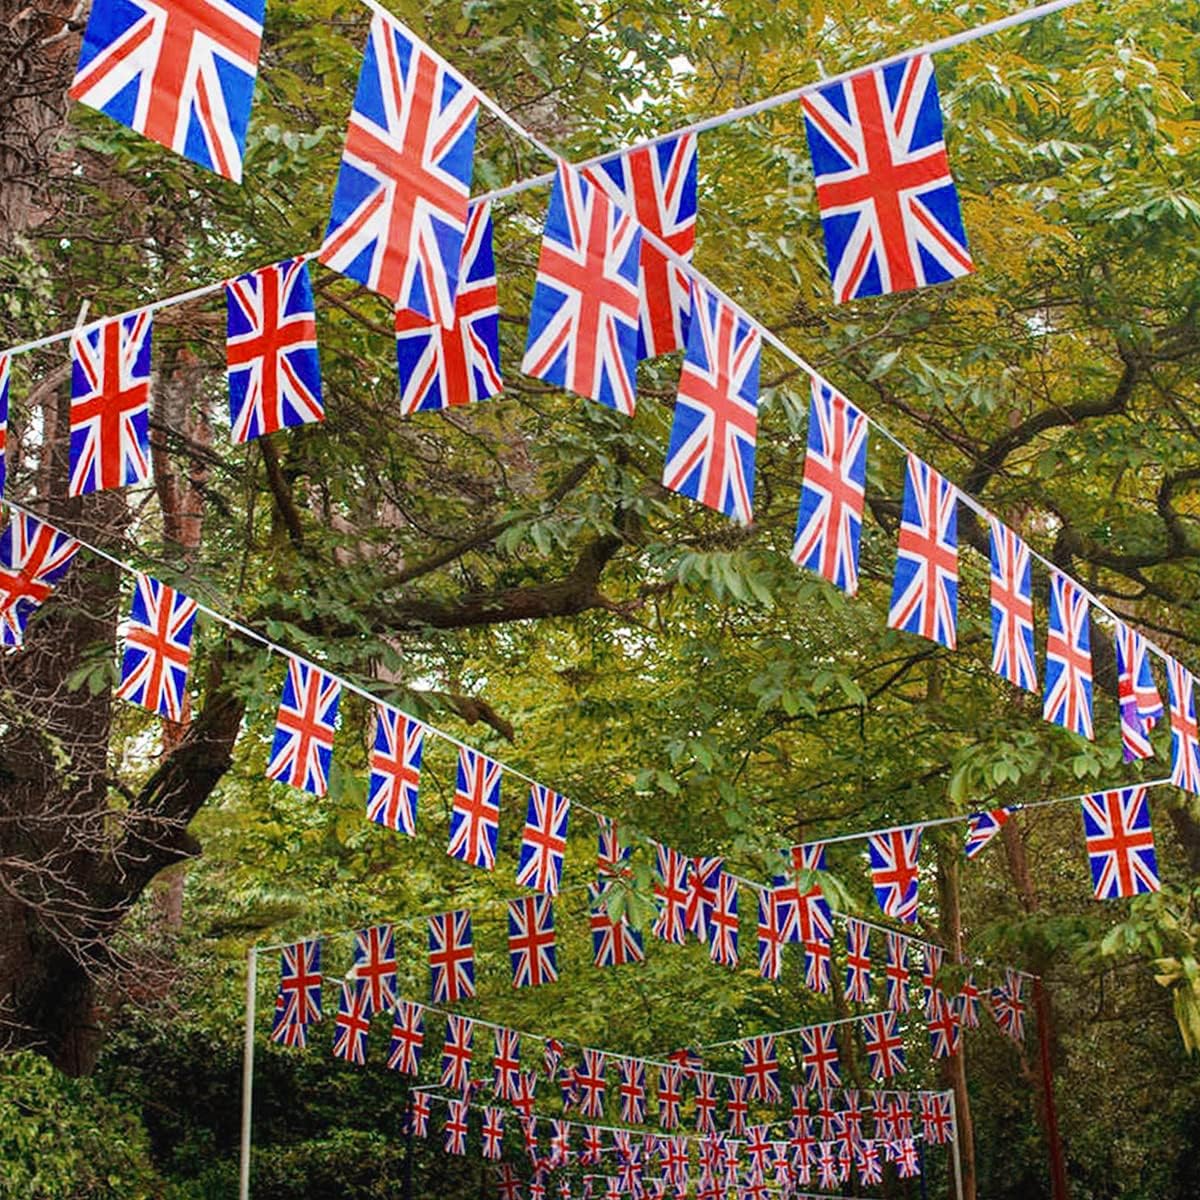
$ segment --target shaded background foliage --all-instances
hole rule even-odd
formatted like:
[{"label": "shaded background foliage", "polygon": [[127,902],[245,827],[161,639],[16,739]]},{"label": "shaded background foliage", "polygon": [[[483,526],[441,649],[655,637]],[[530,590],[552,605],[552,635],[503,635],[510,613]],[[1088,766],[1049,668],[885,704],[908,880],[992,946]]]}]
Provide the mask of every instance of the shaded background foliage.
[{"label": "shaded background foliage", "polygon": [[[328,422],[238,449],[227,445],[220,298],[159,314],[155,336],[155,488],[121,499],[63,500],[64,348],[14,363],[14,490],[127,558],[579,799],[691,853],[726,853],[742,873],[764,876],[788,841],[1136,779],[1120,762],[1109,646],[1098,629],[1097,744],[1042,726],[1038,705],[989,675],[986,562],[965,552],[955,655],[884,630],[902,464],[893,447],[872,439],[861,596],[852,602],[788,564],[808,410],[804,377],[766,355],[755,525],[739,530],[658,487],[678,361],[642,365],[638,415],[631,423],[517,375],[545,192],[501,204],[497,227],[507,398],[443,416],[397,419],[390,313],[344,278],[315,272]],[[1188,663],[1197,661],[1197,268],[1197,4],[1095,3],[938,58],[950,150],[979,273],[953,286],[851,306],[831,305],[799,110],[789,106],[702,138],[698,265],[917,450]],[[510,895],[524,792],[508,781],[496,877],[463,870],[442,855],[454,762],[449,746],[428,745],[419,837],[396,838],[363,823],[366,705],[346,697],[330,796],[319,803],[261,778],[282,666],[201,622],[190,735],[110,702],[119,580],[88,561],[34,623],[26,655],[1,667],[3,871],[10,886],[0,976],[13,1038],[93,1081],[68,1082],[26,1052],[3,1059],[0,1183],[13,1195],[228,1195],[235,1172],[242,966],[246,945]],[[270,7],[243,187],[232,187],[64,100],[81,16],[65,7],[15,11],[3,44],[0,210],[0,323],[6,343],[73,323],[85,296],[99,316],[315,246],[323,230],[368,14],[356,6],[301,0]],[[1180,1033],[1195,1032],[1197,812],[1181,795],[1153,797],[1163,895],[1103,907],[1091,901],[1074,808],[1040,810],[956,877],[957,832],[927,837],[924,931],[953,938],[943,897],[958,897],[969,950],[1042,973],[1054,1006],[1053,1053],[1073,1197],[1193,1197],[1199,1086]],[[1008,10],[1008,6],[893,0],[694,6],[484,2],[394,9],[533,129],[575,157],[891,53]],[[791,958],[777,986],[708,965],[702,950],[651,945],[644,968],[591,969],[581,892],[592,863],[592,823],[576,812],[559,915],[562,982],[536,993],[511,993],[497,910],[479,908],[481,1016],[637,1054],[824,1017]],[[323,1026],[306,1056],[259,1048],[255,1194],[383,1197],[403,1186],[402,1083],[374,1063],[361,1073],[327,1061]],[[965,1048],[981,1196],[1049,1195],[1034,1059],[984,1029]],[[125,863],[137,884],[96,897],[97,918],[65,937],[31,900],[25,865],[61,855]],[[483,120],[475,190],[546,169],[530,149]],[[413,1151],[418,1195],[477,1195],[478,1163],[446,1160],[432,1142]],[[36,817],[81,809],[100,843],[46,844],[28,833]],[[853,910],[871,905],[858,847],[831,851],[831,884]],[[400,934],[402,991],[419,997],[426,984],[420,933]],[[918,1039],[910,1048],[914,1087],[940,1082]],[[48,747],[34,788],[19,767],[32,741]],[[185,796],[171,770],[184,760],[209,773]],[[154,851],[144,863],[124,840],[149,828]],[[179,804],[147,821],[153,787]],[[349,965],[346,943],[328,947],[331,977]],[[962,538],[979,549],[983,532],[963,514]]]}]

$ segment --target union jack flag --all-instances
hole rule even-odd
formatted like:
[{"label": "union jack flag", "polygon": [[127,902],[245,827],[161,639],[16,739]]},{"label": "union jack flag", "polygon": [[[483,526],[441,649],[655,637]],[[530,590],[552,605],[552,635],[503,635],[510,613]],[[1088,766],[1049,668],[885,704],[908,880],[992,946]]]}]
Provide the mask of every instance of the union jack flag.
[{"label": "union jack flag", "polygon": [[1099,900],[1121,898],[1161,890],[1146,788],[1131,787],[1085,796],[1081,802],[1085,835],[1095,897]]},{"label": "union jack flag", "polygon": [[802,490],[792,556],[794,562],[823,576],[851,596],[857,594],[859,553],[864,502],[869,422],[863,414],[821,378],[812,377],[807,453],[803,469]]},{"label": "union jack flag", "polygon": [[715,1076],[712,1072],[698,1071],[695,1078],[696,1090],[694,1101],[697,1133],[715,1134],[715,1111],[716,1107],[715,1084]]},{"label": "union jack flag", "polygon": [[6,452],[11,366],[11,355],[7,353],[0,353],[0,497],[5,491],[7,467]]},{"label": "union jack flag", "polygon": [[451,814],[448,855],[489,872],[494,868],[496,851],[501,790],[501,768],[499,764],[481,753],[464,746],[459,749],[456,788]]},{"label": "union jack flag", "polygon": [[708,919],[710,938],[710,958],[713,962],[736,969],[739,959],[739,933],[738,882],[731,875],[722,871],[718,879],[714,904]]},{"label": "union jack flag", "polygon": [[434,1003],[450,1003],[473,998],[475,993],[474,952],[470,911],[460,909],[429,918],[429,957],[431,973],[431,998]]},{"label": "union jack flag", "polygon": [[605,898],[607,889],[589,886],[590,911],[589,915],[595,967],[617,966],[645,962],[642,933],[630,927],[624,916],[614,919],[607,910]]},{"label": "union jack flag", "polygon": [[874,1106],[873,1111],[875,1140],[888,1142],[897,1136],[892,1104],[892,1093],[877,1090],[874,1095]]},{"label": "union jack flag", "polygon": [[820,1025],[800,1030],[806,1086],[810,1090],[837,1087],[841,1085],[834,1025]]},{"label": "union jack flag", "polygon": [[770,912],[775,933],[781,945],[801,942],[802,938],[800,916],[800,894],[796,880],[785,876],[773,876],[770,894]]},{"label": "union jack flag", "polygon": [[543,1063],[546,1076],[552,1080],[556,1077],[562,1060],[565,1048],[564,1044],[559,1038],[549,1038],[544,1041],[543,1056]]},{"label": "union jack flag", "polygon": [[658,1078],[657,1095],[659,1110],[659,1122],[664,1130],[673,1130],[678,1126],[680,1117],[680,1106],[682,1099],[682,1071],[675,1063],[659,1067]]},{"label": "union jack flag", "polygon": [[886,1005],[890,1010],[898,1012],[909,1012],[908,987],[910,976],[907,960],[909,940],[901,935],[890,932],[886,936],[887,958],[885,971],[886,983]]},{"label": "union jack flag", "polygon": [[516,879],[518,885],[537,889],[552,896],[557,895],[560,889],[567,835],[570,806],[570,800],[539,784],[533,784],[531,790]]},{"label": "union jack flag", "polygon": [[619,1062],[620,1078],[618,1092],[620,1103],[621,1120],[628,1124],[644,1124],[646,1115],[646,1073],[645,1064],[642,1060],[631,1058],[621,1058]]},{"label": "union jack flag", "polygon": [[973,973],[968,973],[965,977],[956,1000],[960,1025],[965,1028],[979,1028],[979,1013],[980,991],[975,982]]},{"label": "union jack flag", "polygon": [[[832,939],[833,930],[831,909],[818,881],[804,891],[800,891],[798,878],[796,892],[798,898],[796,913],[799,924],[799,940],[805,942]],[[805,872],[814,873],[824,872],[826,868],[824,843],[814,842],[793,846],[790,853],[793,873],[801,878]]]},{"label": "union jack flag", "polygon": [[691,863],[688,879],[688,894],[685,917],[688,930],[702,942],[709,942],[711,917],[723,871],[724,858],[706,857],[693,857]]},{"label": "union jack flag", "polygon": [[[676,255],[690,262],[694,252],[697,205],[697,136],[690,132],[667,137],[648,146],[641,146],[601,160],[584,171],[592,182],[616,191],[623,208],[632,212],[641,227],[669,246]],[[638,358],[652,358],[684,347],[690,315],[690,288],[687,273],[644,235],[640,248]]]},{"label": "union jack flag", "polygon": [[975,813],[969,816],[965,847],[965,856],[969,859],[975,858],[990,842],[1016,811],[1015,807],[1004,807]]},{"label": "union jack flag", "polygon": [[423,752],[424,726],[388,705],[376,702],[373,744],[369,759],[370,774],[366,813],[367,819],[387,828],[410,835],[415,834],[420,770]]},{"label": "union jack flag", "polygon": [[80,548],[80,544],[51,526],[21,512],[13,512],[9,523],[0,536],[0,645],[21,647],[29,617],[47,598],[64,574]]},{"label": "union jack flag", "polygon": [[1163,704],[1152,674],[1147,645],[1144,637],[1126,624],[1118,622],[1114,625],[1113,638],[1116,649],[1118,680],[1118,699],[1124,758],[1126,762],[1153,757],[1153,748],[1149,740],[1149,732],[1163,715]]},{"label": "union jack flag", "polygon": [[538,896],[514,900],[508,903],[508,945],[515,988],[536,986],[557,981],[556,948],[552,901],[546,897]]},{"label": "union jack flag", "polygon": [[77,496],[104,489],[144,483],[151,477],[148,440],[152,326],[151,312],[143,310],[103,321],[72,335],[72,396],[70,410],[70,477],[67,494]]},{"label": "union jack flag", "polygon": [[833,1141],[820,1141],[817,1147],[817,1159],[818,1185],[824,1190],[832,1190],[837,1188],[839,1181],[839,1174],[837,1156],[837,1147]]},{"label": "union jack flag", "polygon": [[902,1179],[909,1178],[914,1178],[921,1174],[919,1159],[913,1138],[905,1138],[896,1143],[894,1150],[893,1160],[896,1166],[898,1177]]},{"label": "union jack flag", "polygon": [[631,416],[635,407],[638,312],[638,273],[642,232],[635,220],[566,163],[560,161],[546,219],[522,371]]},{"label": "union jack flag", "polygon": [[749,1127],[747,1133],[747,1154],[750,1160],[751,1176],[761,1178],[770,1167],[770,1158],[772,1149],[766,1124],[756,1124]]},{"label": "union jack flag", "polygon": [[274,1043],[290,1048],[303,1049],[307,1047],[307,1025],[295,1020],[286,1000],[282,994],[277,994],[274,1007],[270,1040]]},{"label": "union jack flag", "polygon": [[295,658],[289,658],[287,675],[284,680],[271,753],[266,771],[267,777],[323,797],[327,790],[333,739],[340,699],[341,683],[315,666]]},{"label": "union jack flag", "polygon": [[407,1001],[399,1001],[395,1007],[390,1049],[387,1067],[412,1076],[418,1076],[425,1038],[424,1008],[419,1004]]},{"label": "union jack flag", "polygon": [[873,886],[879,904],[885,915],[909,923],[916,922],[918,900],[918,860],[922,835],[922,827],[909,827],[889,830],[883,833],[868,835],[868,845]]},{"label": "union jack flag", "polygon": [[504,1113],[502,1109],[488,1106],[484,1108],[481,1129],[483,1158],[497,1162],[502,1156],[503,1148],[503,1125]]},{"label": "union jack flag", "polygon": [[778,979],[781,971],[783,939],[779,928],[777,908],[773,895],[765,889],[758,889],[757,918],[758,968],[760,977],[771,980]]},{"label": "union jack flag", "polygon": [[446,326],[405,308],[396,309],[395,326],[401,412],[405,415],[463,405],[492,397],[503,391],[499,351],[497,281],[493,247],[493,228],[490,201],[477,201],[469,207],[452,325]]},{"label": "union jack flag", "polygon": [[474,1021],[466,1017],[450,1014],[447,1018],[446,1034],[441,1065],[441,1086],[464,1094],[470,1087],[470,1073],[473,1055]]},{"label": "union jack flag", "polygon": [[897,1017],[894,1011],[871,1014],[861,1018],[864,1032],[864,1039],[870,1073],[875,1080],[886,1079],[905,1070],[905,1063],[902,1038],[897,1028]]},{"label": "union jack flag", "polygon": [[1168,697],[1172,745],[1172,763],[1171,780],[1173,784],[1195,794],[1200,794],[1200,730],[1198,730],[1194,691],[1195,678],[1175,659],[1167,658]]},{"label": "union jack flag", "polygon": [[366,992],[346,980],[342,986],[339,1002],[339,1009],[335,1019],[335,1028],[332,1052],[335,1057],[359,1066],[365,1065],[370,1017]]},{"label": "union jack flag", "polygon": [[908,455],[895,577],[887,627],[913,633],[952,649],[956,647],[958,568],[957,533],[957,489],[912,453]]},{"label": "union jack flag", "polygon": [[560,1119],[552,1119],[550,1145],[549,1160],[551,1167],[559,1167],[564,1166],[569,1162],[570,1154],[570,1123]]},{"label": "union jack flag", "polygon": [[843,1093],[844,1109],[842,1115],[842,1123],[845,1134],[849,1141],[853,1143],[861,1139],[863,1126],[863,1113],[860,1102],[858,1089],[845,1089]]},{"label": "union jack flag", "polygon": [[[603,1134],[599,1127],[588,1125],[584,1128],[583,1147],[579,1156],[580,1165],[597,1166],[601,1164],[604,1151]],[[584,1184],[590,1183],[590,1177]]]},{"label": "union jack flag", "polygon": [[1023,977],[1019,972],[1006,968],[1004,983],[991,991],[993,1014],[1000,1029],[1009,1038],[1018,1042],[1024,1041],[1025,1032],[1024,1023],[1025,1007],[1022,995],[1023,987]]},{"label": "union jack flag", "polygon": [[749,1082],[749,1098],[775,1104],[780,1100],[779,1067],[774,1036],[764,1035],[747,1040],[742,1043],[743,1059],[743,1072]]},{"label": "union jack flag", "polygon": [[237,277],[226,283],[227,319],[226,357],[229,389],[232,440],[239,444],[283,428],[324,420],[324,412],[317,346],[314,302],[306,259],[294,258]]},{"label": "union jack flag", "polygon": [[854,1143],[855,1169],[858,1174],[860,1183],[866,1186],[876,1186],[882,1182],[882,1166],[879,1154],[878,1144],[872,1140],[861,1140]]},{"label": "union jack flag", "polygon": [[1043,714],[1045,720],[1054,723],[1090,740],[1093,736],[1092,707],[1092,670],[1088,595],[1072,579],[1053,571],[1050,581],[1050,596],[1046,650],[1046,663]]},{"label": "union jack flag", "polygon": [[958,1014],[954,1003],[939,989],[934,989],[928,1009],[928,1028],[931,1046],[931,1051],[933,1059],[948,1058],[958,1053],[961,1045],[962,1032]]},{"label": "union jack flag", "polygon": [[937,975],[943,963],[945,952],[943,948],[930,943],[922,943],[923,951],[922,984],[923,1008],[928,1020],[932,1018],[932,1007]]},{"label": "union jack flag", "polygon": [[692,315],[663,476],[664,486],[746,524],[752,520],[761,332],[728,302],[698,285],[694,287]]},{"label": "union jack flag", "polygon": [[319,939],[309,939],[282,948],[279,994],[284,1003],[285,1019],[291,1023],[305,1025],[322,1019],[321,943]]},{"label": "union jack flag", "polygon": [[479,97],[447,64],[409,38],[401,27],[379,15],[372,18],[320,261],[388,298],[394,306],[409,309],[444,325],[452,324],[466,223]]},{"label": "union jack flag", "polygon": [[805,986],[815,992],[824,994],[829,992],[831,985],[831,943],[823,938],[804,942],[805,954]]},{"label": "union jack flag", "polygon": [[956,1134],[955,1125],[952,1113],[950,1092],[931,1095],[923,1095],[922,1100],[922,1115],[923,1135],[926,1141],[932,1144],[946,1144],[952,1141]]},{"label": "union jack flag", "polygon": [[447,1104],[447,1116],[444,1128],[444,1148],[446,1153],[462,1156],[466,1154],[466,1140],[468,1129],[468,1101],[461,1099],[448,1099]]},{"label": "union jack flag", "polygon": [[870,960],[870,928],[856,919],[848,919],[846,926],[846,974],[845,995],[847,1000],[860,1003],[869,1002],[871,989]]},{"label": "union jack flag", "polygon": [[121,4],[97,4],[92,7],[70,96],[235,183],[241,180],[245,143],[261,42],[264,10],[263,0],[200,0],[193,4],[177,0],[136,0]]},{"label": "union jack flag", "polygon": [[187,682],[192,637],[197,609],[196,602],[152,577],[137,573],[131,615],[125,627],[125,647],[117,696],[151,710],[170,720],[178,722],[185,720],[189,709]]},{"label": "union jack flag", "polygon": [[632,846],[621,847],[617,822],[602,816],[598,816],[598,827],[597,871],[600,877],[626,875],[630,873],[628,865],[632,852]]},{"label": "union jack flag", "polygon": [[393,927],[388,923],[363,929],[356,932],[351,976],[367,996],[366,1011],[369,1016],[394,1008],[396,1001],[396,964]]},{"label": "union jack flag", "polygon": [[410,1096],[409,1108],[407,1114],[407,1125],[414,1137],[419,1137],[423,1138],[427,1136],[430,1113],[430,1097],[424,1092],[412,1092]]},{"label": "union jack flag", "polygon": [[580,1090],[580,1108],[583,1115],[595,1119],[603,1116],[604,1099],[606,1090],[606,1056],[602,1051],[585,1048],[582,1052],[582,1063],[575,1073],[575,1078]]},{"label": "union jack flag", "polygon": [[679,852],[656,842],[658,879],[653,887],[660,913],[651,928],[654,935],[662,940],[681,945],[685,944],[688,925],[687,920],[687,906],[689,887],[690,861]]},{"label": "union jack flag", "polygon": [[1035,663],[1030,551],[1025,542],[994,516],[989,516],[991,626],[992,630],[992,670],[1016,686],[1032,692],[1038,687]]},{"label": "union jack flag", "polygon": [[521,1115],[524,1120],[532,1123],[532,1114],[536,1096],[536,1087],[537,1075],[535,1070],[521,1073],[519,1084],[518,1093],[511,1098],[511,1104]]},{"label": "union jack flag", "polygon": [[822,1140],[830,1141],[836,1139],[840,1130],[840,1119],[841,1115],[835,1103],[833,1090],[828,1088],[818,1089],[818,1108],[816,1116],[820,1124],[821,1131],[820,1136]]},{"label": "union jack flag", "polygon": [[931,55],[925,54],[865,72],[806,94],[802,101],[830,272],[836,302],[914,289],[959,277],[974,271],[945,147],[937,85]]},{"label": "union jack flag", "polygon": [[520,1035],[518,1031],[506,1028],[498,1027],[494,1030],[493,1087],[495,1095],[501,1099],[510,1099],[517,1094],[520,1078]]}]

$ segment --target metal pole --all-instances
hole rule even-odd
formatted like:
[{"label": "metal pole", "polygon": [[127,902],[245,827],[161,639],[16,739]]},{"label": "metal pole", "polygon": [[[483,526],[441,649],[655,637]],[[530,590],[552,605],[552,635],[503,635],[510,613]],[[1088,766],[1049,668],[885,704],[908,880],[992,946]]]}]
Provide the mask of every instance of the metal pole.
[{"label": "metal pole", "polygon": [[950,1098],[950,1109],[954,1132],[951,1141],[952,1158],[956,1200],[963,1200],[964,1195],[963,1189],[957,1108],[955,1092],[952,1088],[948,1093]]},{"label": "metal pole", "polygon": [[239,1173],[239,1200],[250,1200],[250,1162],[252,1107],[253,1067],[257,969],[257,948],[251,945],[247,957],[246,1004],[245,1017],[242,1084],[241,1129]]}]

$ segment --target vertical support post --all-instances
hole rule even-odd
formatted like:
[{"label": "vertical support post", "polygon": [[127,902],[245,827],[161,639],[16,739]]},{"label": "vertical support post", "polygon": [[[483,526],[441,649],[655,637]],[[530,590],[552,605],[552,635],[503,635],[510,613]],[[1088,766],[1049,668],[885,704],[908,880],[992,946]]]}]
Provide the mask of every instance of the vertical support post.
[{"label": "vertical support post", "polygon": [[1059,1129],[1054,1092],[1050,1035],[1051,1019],[1049,1001],[1040,975],[1034,978],[1034,993],[1037,1021],[1046,1131],[1051,1172],[1052,1194],[1055,1200],[1067,1200],[1069,1195],[1064,1153]]},{"label": "vertical support post", "polygon": [[963,1188],[961,1158],[959,1139],[958,1116],[955,1091],[951,1088],[948,1093],[950,1100],[950,1109],[954,1133],[950,1140],[951,1147],[956,1200],[963,1200]]},{"label": "vertical support post", "polygon": [[239,1200],[250,1200],[250,1172],[254,1039],[256,1012],[257,947],[250,946],[247,956],[246,999],[243,1060],[240,1152],[239,1163]]}]

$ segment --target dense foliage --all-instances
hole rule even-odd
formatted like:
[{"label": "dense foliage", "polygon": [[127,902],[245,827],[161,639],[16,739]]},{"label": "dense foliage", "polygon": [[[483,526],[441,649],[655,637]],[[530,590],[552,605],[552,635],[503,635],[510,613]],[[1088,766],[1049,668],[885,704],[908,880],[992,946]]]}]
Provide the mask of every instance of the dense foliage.
[{"label": "dense foliage", "polygon": [[[1110,642],[1096,627],[1097,742],[1089,745],[1041,723],[1040,705],[990,675],[985,531],[965,514],[958,652],[885,631],[903,458],[881,436],[872,439],[861,595],[850,601],[789,563],[807,416],[807,378],[766,353],[754,525],[740,529],[659,487],[678,361],[642,365],[637,418],[629,422],[517,374],[546,191],[533,189],[496,207],[506,397],[467,411],[399,419],[387,305],[327,271],[315,270],[328,421],[242,448],[228,444],[220,297],[160,313],[155,334],[155,489],[83,503],[65,500],[63,346],[14,362],[13,492],[133,562],[577,799],[621,818],[636,842],[631,915],[645,919],[649,835],[765,879],[784,844],[1165,774],[1167,737],[1144,770],[1121,764]],[[363,822],[368,705],[345,696],[330,795],[320,802],[262,779],[282,664],[203,620],[193,672],[195,720],[186,734],[113,701],[115,620],[129,585],[88,560],[32,625],[28,650],[0,666],[0,801],[14,836],[0,843],[0,920],[28,935],[0,948],[0,987],[14,1036],[90,1082],[68,1082],[27,1053],[0,1060],[0,1183],[11,1196],[230,1196],[236,1176],[243,972],[248,945],[396,919],[404,994],[424,997],[423,914],[456,905],[476,908],[482,1017],[635,1054],[825,1018],[830,1002],[805,991],[798,954],[776,985],[710,965],[703,950],[650,943],[646,966],[603,972],[590,967],[584,887],[593,872],[594,823],[576,811],[559,914],[561,983],[525,994],[511,991],[497,899],[510,896],[525,792],[506,780],[499,867],[488,877],[444,856],[454,748],[427,745],[418,837],[404,840]],[[979,273],[952,286],[837,308],[830,300],[801,121],[794,105],[703,135],[698,265],[874,416],[1188,664],[1200,663],[1197,378],[1200,6],[1094,2],[938,57],[950,152]],[[319,0],[270,6],[243,188],[232,186],[64,99],[79,30],[58,36],[64,13],[39,14],[4,50],[42,90],[4,85],[22,158],[0,157],[2,341],[72,325],[84,297],[103,315],[316,246],[323,231],[368,10]],[[1061,1123],[1075,1200],[1195,1197],[1200,1085],[1187,1050],[1200,1041],[1200,809],[1163,789],[1152,798],[1164,893],[1132,902],[1094,903],[1074,805],[1030,811],[976,863],[959,867],[960,827],[926,835],[923,932],[991,963],[1013,962],[1045,976]],[[877,0],[585,5],[563,0],[470,0],[394,10],[543,138],[575,158],[901,50],[1007,11],[1014,5]],[[330,1062],[326,1025],[306,1055],[265,1045],[275,959],[263,956],[256,1085],[255,1196],[393,1196],[404,1188],[403,1083],[381,1067],[382,1021],[364,1072]],[[995,1200],[1050,1194],[1035,1042],[1019,1052],[989,1025],[966,1042],[980,1194]],[[488,118],[476,161],[476,192],[545,170],[538,155]],[[479,1195],[479,1163],[445,1159],[433,1141],[412,1149],[416,1195]],[[847,911],[873,911],[859,845],[832,847],[827,887]],[[97,915],[83,920],[53,887],[79,863]],[[919,1027],[911,1033],[912,1086],[942,1084]],[[326,948],[331,981],[350,965],[344,937]],[[930,1194],[945,1194],[946,1155],[932,1153]],[[1034,572],[1040,648],[1046,578]],[[752,904],[743,896],[743,950],[751,946]]]}]

